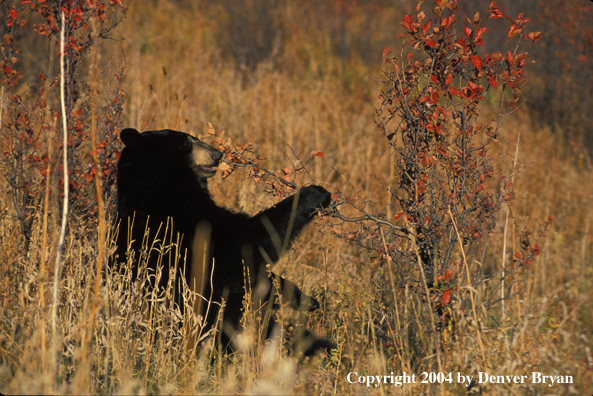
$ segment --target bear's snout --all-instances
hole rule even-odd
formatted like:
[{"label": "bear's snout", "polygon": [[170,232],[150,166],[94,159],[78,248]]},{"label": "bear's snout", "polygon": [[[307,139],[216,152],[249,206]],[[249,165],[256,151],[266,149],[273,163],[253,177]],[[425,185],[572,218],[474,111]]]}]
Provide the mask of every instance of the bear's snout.
[{"label": "bear's snout", "polygon": [[216,151],[212,153],[212,157],[214,162],[218,165],[222,159],[223,157],[223,153],[217,150]]},{"label": "bear's snout", "polygon": [[197,170],[200,175],[207,178],[212,176],[216,173],[217,167],[223,157],[223,153],[211,146],[203,142],[199,141],[193,144],[192,157],[194,165],[197,166]]}]

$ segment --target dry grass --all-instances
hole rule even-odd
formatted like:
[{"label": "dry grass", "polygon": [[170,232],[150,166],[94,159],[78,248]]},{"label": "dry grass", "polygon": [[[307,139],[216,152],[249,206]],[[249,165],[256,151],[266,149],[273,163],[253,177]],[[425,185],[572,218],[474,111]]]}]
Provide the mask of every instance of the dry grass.
[{"label": "dry grass", "polygon": [[[310,315],[281,313],[338,342],[342,359],[316,359],[300,364],[281,353],[279,345],[258,342],[254,315],[246,314],[245,349],[230,357],[218,358],[215,351],[205,349],[195,357],[183,357],[185,334],[178,315],[162,306],[149,321],[142,313],[141,285],[129,286],[125,278],[108,275],[99,292],[99,312],[89,330],[99,233],[70,221],[61,276],[57,334],[51,334],[47,322],[51,285],[38,277],[41,258],[43,205],[37,209],[28,252],[12,216],[1,216],[0,291],[0,393],[236,394],[422,394],[465,395],[467,387],[456,383],[457,373],[476,377],[478,373],[529,376],[525,384],[493,384],[477,386],[472,390],[494,395],[593,394],[593,297],[590,225],[591,218],[592,168],[588,155],[547,130],[531,130],[526,115],[508,119],[495,153],[502,168],[511,169],[519,140],[515,200],[510,210],[508,239],[503,253],[506,209],[500,214],[497,232],[488,239],[484,262],[468,262],[469,270],[500,275],[503,255],[508,269],[519,243],[510,231],[527,227],[533,229],[550,215],[556,219],[532,265],[518,270],[506,280],[505,317],[501,312],[501,303],[485,307],[489,294],[499,291],[496,280],[480,285],[475,295],[476,317],[482,326],[456,306],[457,327],[436,334],[418,318],[425,306],[407,289],[386,296],[379,287],[390,280],[389,266],[370,261],[368,253],[331,236],[329,219],[308,227],[289,253],[273,268],[324,303],[322,309]],[[325,53],[313,33],[299,29],[278,56],[258,64],[253,70],[236,68],[216,47],[217,20],[193,7],[182,10],[167,2],[156,2],[149,8],[135,2],[120,32],[127,40],[103,45],[102,56],[127,59],[129,87],[125,125],[146,129],[172,128],[201,135],[208,121],[238,142],[253,142],[270,170],[285,167],[290,150],[305,158],[312,149],[325,153],[310,169],[314,182],[370,198],[389,215],[393,211],[377,178],[388,182],[393,165],[388,148],[374,127],[372,113],[379,87],[368,75],[379,74],[356,62],[346,62]],[[275,202],[247,177],[237,173],[225,180],[216,176],[209,185],[217,204],[254,214]],[[346,374],[381,375],[440,371],[453,374],[454,384],[407,384],[401,387],[384,384],[377,388],[348,383]],[[531,384],[531,372],[574,377],[573,385]],[[6,185],[0,184],[0,208],[10,214],[12,202]],[[92,332],[89,345],[84,345],[87,330]],[[52,350],[54,336],[60,351]],[[296,10],[284,9],[289,16]]]}]

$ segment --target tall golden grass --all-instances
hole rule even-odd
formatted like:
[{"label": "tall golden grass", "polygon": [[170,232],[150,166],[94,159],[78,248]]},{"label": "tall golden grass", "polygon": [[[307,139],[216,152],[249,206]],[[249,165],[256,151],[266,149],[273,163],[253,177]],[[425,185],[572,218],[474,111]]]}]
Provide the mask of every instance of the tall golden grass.
[{"label": "tall golden grass", "polygon": [[[0,216],[0,232],[3,248],[0,254],[0,392],[7,394],[94,393],[145,394],[404,394],[466,395],[468,387],[457,383],[457,373],[477,379],[479,371],[498,376],[529,376],[524,384],[475,384],[471,391],[494,395],[593,394],[593,296],[590,224],[593,186],[591,160],[585,150],[546,129],[533,130],[527,113],[521,112],[507,119],[493,155],[502,169],[515,169],[515,200],[499,214],[497,231],[488,239],[483,262],[468,262],[469,270],[493,274],[493,280],[478,287],[475,295],[477,327],[473,316],[456,311],[456,328],[441,331],[439,346],[432,346],[432,329],[416,319],[425,305],[407,289],[386,298],[377,285],[389,280],[388,266],[369,260],[368,252],[333,237],[329,219],[318,221],[304,232],[287,255],[273,268],[322,302],[322,309],[308,316],[282,311],[280,317],[307,324],[312,330],[339,343],[338,356],[297,362],[273,342],[259,343],[253,313],[246,314],[243,349],[227,358],[205,349],[195,357],[183,354],[184,329],[178,312],[161,307],[150,322],[142,314],[142,285],[127,285],[125,277],[108,274],[98,290],[98,313],[92,309],[97,257],[110,251],[109,235],[100,243],[97,231],[70,222],[59,289],[58,330],[52,335],[47,322],[48,308],[46,299],[53,287],[40,272],[40,262],[44,261],[43,204],[36,208],[29,250],[24,254],[23,240],[11,215]],[[392,215],[387,194],[377,179],[391,183],[394,165],[388,147],[373,124],[373,109],[381,87],[371,77],[380,73],[380,53],[375,68],[355,59],[344,60],[327,50],[327,39],[312,29],[295,26],[290,37],[284,37],[283,50],[250,68],[228,59],[219,47],[222,20],[232,17],[221,8],[170,2],[133,2],[119,31],[124,41],[103,43],[99,51],[103,58],[126,59],[128,85],[125,125],[145,129],[170,128],[201,135],[209,121],[236,141],[253,143],[269,169],[282,169],[293,152],[305,158],[312,149],[326,154],[309,168],[315,183],[372,198],[374,206]],[[248,177],[237,172],[225,180],[218,175],[210,181],[210,190],[219,205],[253,214],[276,202]],[[510,269],[520,241],[511,236],[524,227],[534,229],[550,215],[556,220],[541,243],[541,254],[529,265],[507,277],[504,316],[501,303],[485,306],[491,292],[497,291],[503,262]],[[416,384],[368,386],[347,381],[349,372],[367,375],[416,374]],[[574,384],[532,384],[531,372],[572,377]],[[289,3],[277,10],[280,21],[302,21],[299,6]],[[423,372],[453,373],[454,382],[420,384]],[[0,206],[10,215],[13,201],[3,178],[0,193]],[[364,35],[365,18],[352,19],[351,32]],[[379,333],[386,320],[392,333]],[[89,323],[93,323],[90,338],[86,333]],[[395,14],[382,14],[382,18],[395,18]]]}]

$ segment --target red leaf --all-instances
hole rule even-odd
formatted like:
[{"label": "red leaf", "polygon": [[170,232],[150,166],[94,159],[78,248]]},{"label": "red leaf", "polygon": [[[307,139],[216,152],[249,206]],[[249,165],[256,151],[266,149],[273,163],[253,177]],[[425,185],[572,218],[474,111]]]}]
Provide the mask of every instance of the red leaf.
[{"label": "red leaf", "polygon": [[401,211],[399,212],[394,216],[394,220],[396,220],[401,217],[404,213],[405,212]]},{"label": "red leaf", "polygon": [[431,99],[430,98],[429,103],[434,105],[434,104],[438,103],[439,97],[439,92],[435,90],[435,91],[432,92]]},{"label": "red leaf", "polygon": [[490,14],[488,18],[500,18],[504,16],[504,15],[496,5],[495,2],[496,1],[492,1],[489,8]]},{"label": "red leaf", "polygon": [[451,280],[454,274],[454,270],[450,268],[449,268],[445,270],[444,279],[448,281]]},{"label": "red leaf", "polygon": [[325,155],[321,152],[316,152],[314,155],[318,157],[322,157]]},{"label": "red leaf", "polygon": [[472,30],[468,27],[464,27],[463,30],[464,32],[468,38],[469,39],[471,39]]},{"label": "red leaf", "polygon": [[510,28],[507,34],[508,38],[511,39],[521,33],[522,29],[521,27],[516,24],[513,23]]},{"label": "red leaf", "polygon": [[482,61],[481,57],[477,56],[472,56],[471,61],[472,65],[477,69],[480,70],[482,67]]},{"label": "red leaf", "polygon": [[[432,21],[431,20],[428,24],[422,25],[422,27],[423,35],[426,36],[431,25],[432,25]],[[422,18],[424,18],[424,14],[422,11],[418,16],[420,21],[420,17],[422,14]]]},{"label": "red leaf", "polygon": [[450,85],[452,83],[453,79],[453,75],[451,74],[447,74],[446,76],[445,83],[446,85]]},{"label": "red leaf", "polygon": [[390,54],[392,50],[390,49],[392,48],[386,47],[383,51],[383,57],[385,57]]},{"label": "red leaf", "polygon": [[434,40],[433,39],[429,39],[426,43],[426,45],[435,48],[433,47],[437,47],[437,46]]},{"label": "red leaf", "polygon": [[541,32],[531,32],[526,36],[526,40],[534,42],[539,41],[537,40],[541,39]]},{"label": "red leaf", "polygon": [[474,42],[478,45],[482,45],[483,43],[482,38],[483,34],[487,31],[488,27],[485,27],[477,29],[476,34],[476,36]]},{"label": "red leaf", "polygon": [[412,15],[406,15],[403,20],[402,25],[408,29],[408,30],[412,30],[412,27],[413,19]]},{"label": "red leaf", "polygon": [[442,18],[441,21],[441,27],[450,28],[452,24],[454,16],[452,15],[446,18]]},{"label": "red leaf", "polygon": [[501,18],[503,17],[503,13],[498,9],[493,9],[495,10],[492,10],[489,16],[489,18]]},{"label": "red leaf", "polygon": [[447,289],[441,296],[441,304],[444,305],[448,304],[450,302],[451,296],[451,289]]},{"label": "red leaf", "polygon": [[448,89],[451,96],[457,96],[457,94],[458,92],[456,87],[449,87],[449,89]]}]

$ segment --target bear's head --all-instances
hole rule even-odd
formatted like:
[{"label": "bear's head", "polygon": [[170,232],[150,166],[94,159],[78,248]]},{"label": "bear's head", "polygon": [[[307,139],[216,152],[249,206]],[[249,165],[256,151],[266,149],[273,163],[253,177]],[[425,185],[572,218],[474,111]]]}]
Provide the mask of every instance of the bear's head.
[{"label": "bear's head", "polygon": [[200,180],[213,177],[224,154],[213,147],[186,133],[169,130],[148,131],[141,133],[134,129],[128,128],[121,131],[120,137],[125,146],[126,155],[136,157],[142,157],[153,163],[164,164],[171,168],[191,169]]}]

